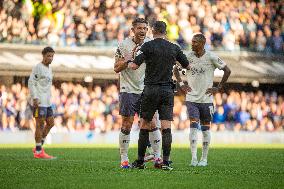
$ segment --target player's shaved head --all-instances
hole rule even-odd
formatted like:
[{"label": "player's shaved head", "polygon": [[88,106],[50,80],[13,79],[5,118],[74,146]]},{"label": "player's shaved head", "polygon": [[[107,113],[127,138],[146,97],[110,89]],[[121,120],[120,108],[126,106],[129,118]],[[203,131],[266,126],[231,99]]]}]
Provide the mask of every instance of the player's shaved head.
[{"label": "player's shaved head", "polygon": [[194,39],[205,44],[206,43],[206,39],[204,35],[201,33],[197,33],[199,34],[195,34],[193,37]]},{"label": "player's shaved head", "polygon": [[192,39],[192,50],[195,52],[197,52],[197,54],[202,54],[204,51],[204,47],[206,42],[206,38],[205,37],[202,33],[197,33],[199,34],[195,34]]}]

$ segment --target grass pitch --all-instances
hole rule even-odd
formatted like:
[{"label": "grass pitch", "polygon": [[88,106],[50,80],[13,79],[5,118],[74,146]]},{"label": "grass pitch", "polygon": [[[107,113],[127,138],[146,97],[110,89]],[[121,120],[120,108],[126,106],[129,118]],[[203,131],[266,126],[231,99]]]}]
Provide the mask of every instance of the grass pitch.
[{"label": "grass pitch", "polygon": [[[202,188],[206,189],[235,188],[245,189],[262,188],[260,189],[284,188],[284,145],[241,145],[243,146],[216,145],[211,148],[209,152],[208,167],[190,167],[189,164],[191,158],[189,150],[186,146],[182,147],[173,147],[172,152],[172,156],[174,170],[170,171],[166,171],[154,169],[152,163],[147,163],[147,169],[143,170],[132,169],[128,170],[123,170],[119,168],[119,160],[118,149],[116,146],[80,145],[53,145],[45,147],[47,153],[59,157],[55,160],[40,160],[34,159],[31,149],[33,145],[0,145],[0,189],[17,188],[21,189],[30,188],[36,189],[55,188],[81,189],[79,188],[117,188],[121,189],[148,188],[155,188],[159,189],[170,188],[192,188],[197,189]],[[136,158],[137,148],[130,148],[130,155],[131,161]],[[201,154],[201,150],[199,147],[199,158]]]}]

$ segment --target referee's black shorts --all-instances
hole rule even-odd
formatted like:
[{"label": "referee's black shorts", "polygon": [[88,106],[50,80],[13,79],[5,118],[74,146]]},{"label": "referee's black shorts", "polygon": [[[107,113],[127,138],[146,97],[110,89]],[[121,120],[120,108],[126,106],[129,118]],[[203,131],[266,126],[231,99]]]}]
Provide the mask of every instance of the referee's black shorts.
[{"label": "referee's black shorts", "polygon": [[156,111],[157,109],[158,111],[160,120],[167,120],[172,121],[173,119],[174,94],[174,91],[172,85],[146,85],[143,92],[141,104],[140,116],[147,121],[151,121]]}]

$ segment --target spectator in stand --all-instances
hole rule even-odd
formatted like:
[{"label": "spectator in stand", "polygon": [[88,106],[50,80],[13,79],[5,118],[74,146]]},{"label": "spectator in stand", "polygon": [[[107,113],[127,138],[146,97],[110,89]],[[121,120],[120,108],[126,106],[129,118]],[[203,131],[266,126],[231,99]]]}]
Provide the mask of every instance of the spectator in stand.
[{"label": "spectator in stand", "polygon": [[[107,132],[120,129],[121,122],[121,118],[118,114],[118,91],[116,85],[85,87],[79,84],[69,83],[63,83],[58,87],[52,87],[52,99],[55,118],[55,125],[52,130],[55,132],[72,132],[80,130],[90,130],[96,132]],[[213,116],[213,122],[212,129],[216,131],[222,131],[226,130],[235,131],[266,132],[279,131],[283,131],[284,127],[284,97],[275,93],[266,93],[259,91],[255,93],[249,92],[242,92],[230,91],[227,93],[217,93],[214,97],[214,102],[216,106],[216,111]],[[34,130],[35,126],[33,121],[31,107],[28,102],[29,96],[27,88],[19,84],[14,84],[10,87],[0,85],[0,91],[2,95],[0,99],[0,131]],[[183,130],[188,129],[190,123],[187,116],[187,110],[181,97],[176,97],[174,103],[174,119],[172,128],[175,130]],[[133,129],[138,129],[138,117],[135,117]]]},{"label": "spectator in stand", "polygon": [[131,26],[131,20],[135,17],[146,17],[151,24],[156,20],[162,20],[169,24],[168,35],[169,39],[178,43],[185,49],[189,49],[192,35],[197,32],[207,33],[208,39],[212,45],[209,48],[233,51],[238,51],[240,46],[246,50],[259,51],[263,52],[263,45],[266,53],[283,53],[284,19],[284,13],[280,8],[284,6],[282,1],[251,1],[247,0],[243,1],[231,0],[213,1],[165,0],[161,1],[147,0],[142,1],[134,0],[127,0],[123,1],[115,0],[107,0],[103,1],[99,0],[25,0],[4,0],[0,2],[0,41],[11,43],[48,44],[54,46],[70,46],[72,47],[90,45],[100,46],[104,45],[115,45],[125,37],[129,35],[129,29]]}]

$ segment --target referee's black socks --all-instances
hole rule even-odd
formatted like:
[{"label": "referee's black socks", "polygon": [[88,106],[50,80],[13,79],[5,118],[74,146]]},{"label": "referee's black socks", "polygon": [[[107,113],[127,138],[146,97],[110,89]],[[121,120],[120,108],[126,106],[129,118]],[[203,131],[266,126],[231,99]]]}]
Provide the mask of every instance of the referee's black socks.
[{"label": "referee's black socks", "polygon": [[149,142],[149,130],[145,129],[140,129],[138,143],[138,160],[142,162],[143,161],[144,163],[144,158],[147,146]]},{"label": "referee's black socks", "polygon": [[171,150],[172,137],[171,130],[170,128],[166,128],[168,129],[163,129],[162,132],[162,142],[163,156],[163,160],[165,161],[169,161],[170,154]]}]

